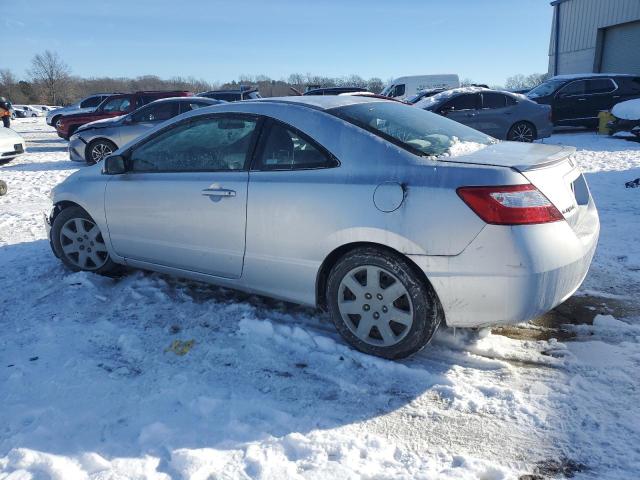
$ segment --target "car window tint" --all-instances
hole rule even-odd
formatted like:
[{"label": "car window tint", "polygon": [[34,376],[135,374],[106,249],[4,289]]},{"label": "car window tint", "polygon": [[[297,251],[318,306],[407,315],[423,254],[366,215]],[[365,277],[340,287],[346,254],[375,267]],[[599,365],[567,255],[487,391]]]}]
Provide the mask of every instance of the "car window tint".
[{"label": "car window tint", "polygon": [[486,92],[482,94],[483,101],[482,106],[483,109],[493,109],[504,108],[506,105],[506,99],[505,95],[497,93],[491,92]]},{"label": "car window tint", "polygon": [[476,94],[463,94],[465,95],[460,95],[446,103],[443,108],[450,108],[457,111],[460,110],[467,110],[476,109]]},{"label": "car window tint", "polygon": [[505,98],[507,106],[512,106],[517,104],[519,102],[513,97],[508,95],[504,95]]},{"label": "car window tint", "polygon": [[121,97],[117,98],[114,98],[110,100],[106,101],[102,108],[103,111],[108,113],[111,112],[125,112],[129,110],[131,103],[129,97]]},{"label": "car window tint", "polygon": [[586,90],[586,80],[580,80],[578,81],[574,81],[568,84],[560,90],[560,94],[569,96],[574,95],[581,95],[585,94]]},{"label": "car window tint", "polygon": [[92,97],[88,99],[87,99],[80,103],[80,108],[88,108],[95,107],[101,103],[102,99],[102,97],[97,96],[99,97]]},{"label": "car window tint", "polygon": [[232,117],[218,117],[198,120],[174,127],[133,150],[131,156],[132,170],[140,172],[183,171],[223,171],[242,170],[245,166],[252,137],[257,121]]},{"label": "car window tint", "polygon": [[640,77],[634,77],[628,82],[627,83],[627,89],[629,93],[637,94],[640,93]]},{"label": "car window tint", "polygon": [[151,105],[147,108],[135,113],[132,117],[132,122],[158,122],[170,119],[178,114],[178,102],[164,102],[156,105]]},{"label": "car window tint", "polygon": [[389,95],[391,97],[396,97],[401,96],[405,94],[406,88],[405,84],[399,84],[394,86]]},{"label": "car window tint", "polygon": [[263,145],[257,168],[264,170],[281,170],[327,168],[337,166],[336,161],[325,153],[308,138],[293,130],[279,123],[274,122],[269,130],[268,135]]},{"label": "car window tint", "polygon": [[595,79],[587,80],[586,91],[587,94],[596,94],[609,93],[615,90],[615,85],[612,80],[607,78],[601,79]]}]

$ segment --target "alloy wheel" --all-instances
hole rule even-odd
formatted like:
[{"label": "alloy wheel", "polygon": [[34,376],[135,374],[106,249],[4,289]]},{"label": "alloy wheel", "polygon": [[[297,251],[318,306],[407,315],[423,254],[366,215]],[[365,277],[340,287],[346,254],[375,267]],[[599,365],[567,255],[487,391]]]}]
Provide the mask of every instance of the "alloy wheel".
[{"label": "alloy wheel", "polygon": [[512,131],[511,138],[512,140],[522,142],[530,143],[535,139],[533,130],[528,124],[522,123],[515,126]]},{"label": "alloy wheel", "polygon": [[354,268],[343,277],[338,290],[338,308],[342,318],[349,329],[355,335],[362,341],[370,345],[388,347],[398,344],[408,334],[413,324],[414,311],[412,302],[407,289],[395,275],[387,270],[374,265],[365,265]]},{"label": "alloy wheel", "polygon": [[98,142],[100,143],[95,144],[91,150],[90,155],[91,153],[91,158],[94,163],[97,163],[101,161],[106,157],[112,154],[114,150],[107,144],[102,142]]},{"label": "alloy wheel", "polygon": [[61,227],[59,238],[63,253],[72,264],[83,270],[97,270],[106,264],[109,256],[108,252],[101,233],[98,227],[90,220],[82,218],[71,218]]}]

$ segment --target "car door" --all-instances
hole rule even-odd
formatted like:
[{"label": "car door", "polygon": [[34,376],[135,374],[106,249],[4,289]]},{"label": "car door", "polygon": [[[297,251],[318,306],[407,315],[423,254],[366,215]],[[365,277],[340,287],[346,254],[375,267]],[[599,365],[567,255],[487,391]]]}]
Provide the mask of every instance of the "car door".
[{"label": "car door", "polygon": [[587,80],[585,96],[586,102],[585,114],[589,117],[593,118],[597,117],[600,111],[609,111],[615,103],[617,98],[621,98],[617,95],[618,85],[610,78],[604,78],[600,77]]},{"label": "car door", "polygon": [[439,113],[453,120],[473,128],[478,129],[479,127],[479,120],[477,116],[480,103],[480,96],[476,93],[467,93],[459,95],[445,103],[439,110]]},{"label": "car door", "polygon": [[246,283],[257,290],[277,296],[282,295],[283,290],[288,291],[289,297],[309,298],[310,292],[307,280],[316,273],[317,265],[307,261],[317,253],[316,239],[321,240],[327,232],[323,229],[328,216],[340,216],[340,212],[331,209],[335,204],[335,197],[341,189],[341,184],[336,184],[336,173],[340,164],[337,159],[311,138],[289,125],[269,119],[261,135],[255,162],[250,172],[247,218],[247,243],[244,276]]},{"label": "car door", "polygon": [[483,92],[481,95],[481,108],[478,110],[476,119],[477,121],[475,128],[493,137],[502,139],[506,138],[506,134],[509,127],[507,125],[512,125],[513,105],[515,102],[508,102],[509,98],[504,94],[496,92]]},{"label": "car door", "polygon": [[127,172],[113,177],[107,184],[105,192],[105,209],[109,234],[115,253],[128,259],[228,278],[238,278],[242,275],[245,241],[248,164],[258,128],[257,117],[227,113],[189,119],[162,130],[125,153]]},{"label": "car door", "polygon": [[119,130],[119,145],[123,145],[137,138],[147,131],[165,121],[179,114],[179,103],[176,101],[167,101],[154,104],[153,103],[129,115],[124,121],[122,126]]},{"label": "car door", "polygon": [[556,94],[555,100],[552,105],[553,118],[554,122],[561,122],[569,123],[573,121],[585,119],[592,116],[589,112],[590,108],[588,104],[586,95],[587,89],[587,80],[574,80],[561,88]]}]

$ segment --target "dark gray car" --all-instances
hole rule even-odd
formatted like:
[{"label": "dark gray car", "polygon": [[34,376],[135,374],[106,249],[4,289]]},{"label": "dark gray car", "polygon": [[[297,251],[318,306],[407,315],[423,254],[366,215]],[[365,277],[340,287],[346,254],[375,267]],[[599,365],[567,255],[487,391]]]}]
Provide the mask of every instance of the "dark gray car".
[{"label": "dark gray car", "polygon": [[415,106],[439,114],[499,139],[515,141],[530,142],[537,139],[548,137],[552,134],[551,109],[546,105],[540,105],[519,94],[477,87],[468,87],[448,90],[417,102]]},{"label": "dark gray car", "polygon": [[163,122],[185,112],[225,102],[218,100],[202,97],[172,97],[154,101],[126,115],[100,120],[83,125],[71,137],[69,143],[69,154],[71,160],[95,164],[122,146]]}]

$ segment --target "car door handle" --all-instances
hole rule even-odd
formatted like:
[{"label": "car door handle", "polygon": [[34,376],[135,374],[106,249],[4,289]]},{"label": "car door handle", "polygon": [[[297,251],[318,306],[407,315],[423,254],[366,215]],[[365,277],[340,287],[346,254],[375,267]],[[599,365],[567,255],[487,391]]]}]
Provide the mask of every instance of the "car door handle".
[{"label": "car door handle", "polygon": [[586,101],[586,98],[579,98],[578,101]]},{"label": "car door handle", "polygon": [[212,197],[236,197],[236,191],[228,189],[220,188],[208,188],[203,190],[202,191],[202,195]]}]

